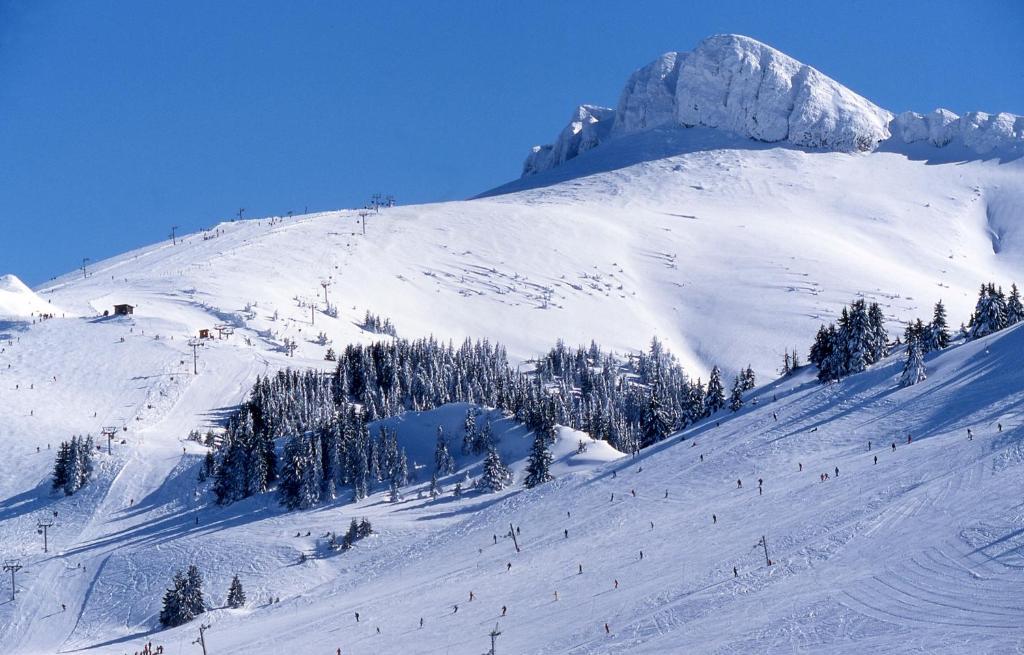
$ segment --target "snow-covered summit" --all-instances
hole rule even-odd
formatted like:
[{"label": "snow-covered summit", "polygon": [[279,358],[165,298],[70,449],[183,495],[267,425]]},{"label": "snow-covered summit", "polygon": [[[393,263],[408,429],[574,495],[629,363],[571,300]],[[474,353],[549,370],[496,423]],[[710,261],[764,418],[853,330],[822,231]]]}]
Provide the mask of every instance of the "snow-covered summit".
[{"label": "snow-covered summit", "polygon": [[701,126],[715,128],[758,141],[840,152],[870,152],[895,135],[902,144],[925,140],[939,147],[956,140],[980,156],[999,150],[1014,154],[1024,151],[1024,119],[1010,114],[967,113],[962,117],[942,109],[925,116],[908,111],[897,117],[812,67],[752,38],[731,34],[708,37],[691,52],[669,52],[635,72],[628,80],[615,110],[602,109],[587,122],[582,106],[552,145],[535,146],[523,166],[523,178],[553,168],[606,141],[656,128]]}]

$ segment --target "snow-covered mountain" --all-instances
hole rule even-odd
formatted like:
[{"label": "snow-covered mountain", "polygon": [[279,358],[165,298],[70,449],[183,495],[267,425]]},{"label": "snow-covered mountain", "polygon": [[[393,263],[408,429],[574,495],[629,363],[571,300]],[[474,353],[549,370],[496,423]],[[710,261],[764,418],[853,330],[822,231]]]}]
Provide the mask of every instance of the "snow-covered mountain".
[{"label": "snow-covered mountain", "polygon": [[669,52],[632,74],[615,109],[584,105],[577,109],[571,121],[552,145],[534,146],[523,166],[523,177],[551,169],[607,141],[646,130],[671,126],[717,128],[766,143],[784,143],[805,148],[845,152],[870,152],[895,135],[901,144],[924,141],[938,148],[955,142],[980,155],[992,154],[1018,156],[1024,153],[1024,118],[1003,112],[994,116],[977,111],[961,117],[943,108],[925,116],[908,111],[896,117],[816,70],[752,38],[736,35],[716,35],[703,40],[692,52]]},{"label": "snow-covered mountain", "polygon": [[[350,210],[232,222],[113,257],[30,290],[11,275],[0,279],[0,540],[3,560],[19,561],[14,602],[0,603],[0,654],[138,652],[149,641],[169,655],[195,652],[199,621],[162,631],[157,617],[174,571],[196,563],[206,578],[210,653],[480,653],[498,622],[498,653],[835,652],[1006,652],[1024,640],[1019,497],[1024,490],[1024,377],[1019,374],[1024,328],[1015,327],[926,356],[927,380],[901,389],[902,349],[857,376],[822,386],[808,368],[777,380],[785,351],[805,353],[817,329],[855,297],[880,303],[891,336],[943,299],[953,328],[969,317],[981,282],[1024,283],[1024,163],[1014,154],[1021,121],[1008,115],[905,114],[895,118],[827,77],[749,38],[709,38],[691,53],[670,53],[633,75],[616,110],[582,106],[555,145],[536,152],[531,174],[472,200],[384,209],[365,218]],[[286,368],[332,370],[326,351],[390,338],[362,325],[367,311],[391,320],[400,338],[485,339],[506,345],[512,366],[523,370],[558,339],[633,355],[657,335],[695,378],[719,364],[727,378],[749,362],[761,382],[737,414],[725,410],[631,457],[568,427],[555,430],[553,481],[528,491],[521,485],[533,435],[517,420],[484,407],[517,485],[493,495],[470,490],[483,457],[456,453],[456,473],[441,476],[442,497],[429,498],[436,430],[459,438],[468,405],[454,404],[384,419],[408,455],[416,479],[393,504],[384,485],[356,504],[345,496],[308,511],[285,511],[269,493],[219,507],[197,477],[209,448],[187,438],[191,431],[219,430],[258,378]],[[51,493],[50,475],[59,442],[113,428],[110,453],[101,438],[92,481],[72,496]],[[365,516],[376,532],[343,554],[327,550],[324,536]],[[249,596],[242,609],[223,607],[228,583],[237,573]],[[121,302],[134,306],[131,316],[104,316]],[[43,553],[40,519],[54,520]]]}]

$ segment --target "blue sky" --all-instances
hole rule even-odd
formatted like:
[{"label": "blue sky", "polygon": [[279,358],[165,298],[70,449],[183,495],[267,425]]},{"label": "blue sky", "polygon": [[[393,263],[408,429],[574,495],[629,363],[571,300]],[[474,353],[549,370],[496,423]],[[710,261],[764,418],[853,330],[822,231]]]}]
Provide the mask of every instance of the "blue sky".
[{"label": "blue sky", "polygon": [[172,224],[191,231],[230,217],[241,206],[252,216],[363,205],[372,192],[392,193],[403,204],[465,197],[515,178],[530,145],[552,139],[578,103],[614,104],[629,73],[666,50],[688,50],[710,33],[735,32],[758,38],[817,68],[890,110],[1024,111],[1024,3],[1017,0],[902,2],[603,2],[516,1],[412,2],[205,2],[0,0],[0,273],[13,272],[33,285],[76,267],[84,256],[95,260],[166,237]]}]

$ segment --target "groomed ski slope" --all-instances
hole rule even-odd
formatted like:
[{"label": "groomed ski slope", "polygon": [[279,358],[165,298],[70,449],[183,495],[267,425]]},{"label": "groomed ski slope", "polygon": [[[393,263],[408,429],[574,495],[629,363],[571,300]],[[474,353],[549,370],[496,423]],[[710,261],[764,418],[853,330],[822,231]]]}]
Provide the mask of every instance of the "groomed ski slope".
[{"label": "groomed ski slope", "polygon": [[[17,601],[0,605],[5,653],[132,653],[149,640],[171,653],[193,653],[196,624],[155,633],[160,594],[173,569],[194,561],[204,569],[209,602],[219,607],[232,574],[241,575],[250,599],[245,610],[215,610],[206,615],[208,646],[215,652],[459,653],[483,652],[489,630],[499,623],[501,652],[543,653],[786,652],[1001,652],[1024,639],[1019,618],[1024,602],[1020,526],[1022,447],[1020,352],[1024,351],[1024,331],[1017,328],[929,357],[929,380],[908,389],[898,389],[899,356],[838,384],[821,387],[808,370],[759,390],[740,414],[725,413],[630,459],[597,449],[572,466],[579,434],[560,434],[558,480],[528,493],[520,487],[495,495],[417,499],[415,486],[394,506],[383,491],[358,504],[285,514],[268,497],[219,508],[189,499],[200,450],[182,458],[177,439],[156,436],[175,427],[159,420],[120,449],[128,459],[112,481],[102,477],[70,500],[30,491],[32,512],[59,508],[62,518],[51,535],[54,553],[42,557],[28,514],[7,501],[3,510],[4,543],[19,548],[26,564]],[[395,421],[404,443],[431,442],[437,423],[454,433],[466,406],[455,406]],[[317,558],[316,537],[367,516],[378,532],[348,553]],[[189,382],[170,415],[201,411],[193,399],[215,393],[223,378],[201,375]],[[519,554],[505,535],[509,522],[519,527]],[[33,440],[11,447],[12,460],[21,459]],[[523,442],[522,435],[502,434],[503,449]],[[756,542],[767,535],[771,568]]]}]

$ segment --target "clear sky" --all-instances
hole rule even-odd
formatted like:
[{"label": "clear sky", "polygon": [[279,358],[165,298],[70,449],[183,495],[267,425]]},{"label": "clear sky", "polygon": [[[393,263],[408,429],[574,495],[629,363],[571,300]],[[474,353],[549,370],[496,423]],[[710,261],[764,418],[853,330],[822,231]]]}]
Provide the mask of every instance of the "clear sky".
[{"label": "clear sky", "polygon": [[403,204],[467,197],[516,177],[530,145],[551,141],[580,102],[614,105],[628,74],[665,51],[690,49],[707,35],[733,31],[757,38],[822,71],[889,110],[1024,111],[1024,3],[1020,0],[897,2],[745,2],[539,1],[323,2],[94,0],[90,1],[0,0],[0,273],[13,272],[32,285],[77,267],[84,256],[95,260],[166,237],[172,224],[190,232],[229,217],[241,206],[251,216],[362,206],[373,192],[391,193]]}]

